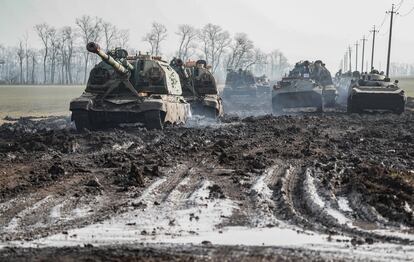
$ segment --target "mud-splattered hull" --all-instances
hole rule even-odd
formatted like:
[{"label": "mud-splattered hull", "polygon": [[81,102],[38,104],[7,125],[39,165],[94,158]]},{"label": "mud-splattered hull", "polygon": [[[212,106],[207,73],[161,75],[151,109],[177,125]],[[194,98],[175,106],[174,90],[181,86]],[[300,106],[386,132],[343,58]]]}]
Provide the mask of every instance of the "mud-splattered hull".
[{"label": "mud-splattered hull", "polygon": [[173,100],[153,99],[146,99],[145,101],[133,100],[96,100],[83,97],[72,101],[69,108],[72,112],[72,120],[75,121],[75,125],[93,129],[125,123],[142,123],[150,127],[153,121],[158,122],[162,125],[165,123],[174,124],[184,124],[187,120],[190,114],[190,105],[186,102],[180,99]]},{"label": "mud-splattered hull", "polygon": [[322,107],[323,100],[322,95],[320,92],[315,91],[306,91],[284,92],[273,92],[272,104],[274,109],[277,108],[281,109],[286,108],[293,108],[316,107]]},{"label": "mud-splattered hull", "polygon": [[194,115],[199,115],[214,118],[221,116],[224,114],[223,107],[221,99],[218,95],[208,95],[202,98],[188,99],[186,98],[187,102],[191,105],[191,114]]},{"label": "mud-splattered hull", "polygon": [[381,92],[359,92],[350,96],[348,103],[348,107],[354,110],[387,110],[402,113],[404,110],[406,101],[406,97],[400,94],[396,94]]},{"label": "mud-splattered hull", "polygon": [[323,93],[324,105],[330,107],[334,107],[336,103],[337,96],[337,92],[336,89],[326,89],[328,90],[324,90]]},{"label": "mud-splattered hull", "polygon": [[257,89],[255,86],[251,87],[252,86],[244,86],[235,88],[229,87],[225,87],[223,90],[223,97],[227,98],[231,98],[233,96],[249,96],[256,97],[257,95]]}]

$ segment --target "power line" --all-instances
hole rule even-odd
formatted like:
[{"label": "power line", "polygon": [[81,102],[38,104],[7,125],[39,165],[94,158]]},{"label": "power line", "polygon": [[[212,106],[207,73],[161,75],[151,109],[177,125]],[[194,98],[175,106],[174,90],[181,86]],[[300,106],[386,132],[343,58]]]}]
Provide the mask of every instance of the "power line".
[{"label": "power line", "polygon": [[381,37],[385,36],[389,33],[389,29],[388,27],[387,31],[384,32],[380,34]]},{"label": "power line", "polygon": [[364,70],[364,66],[365,50],[365,42],[369,39],[365,38],[365,34],[361,40],[362,42],[362,59],[361,68],[361,72],[362,74]]},{"label": "power line", "polygon": [[385,22],[387,18],[388,17],[386,13],[385,12],[384,17],[378,29],[378,30],[382,30],[381,29]]},{"label": "power line", "polygon": [[393,3],[391,10],[386,12],[388,13],[386,14],[390,14],[390,21],[389,38],[388,48],[387,63],[386,76],[388,79],[389,75],[390,61],[391,50],[391,46],[392,32],[393,22],[394,14],[398,15],[398,13],[395,9],[395,7]]},{"label": "power line", "polygon": [[374,24],[373,28],[374,29],[369,32],[373,33],[372,45],[372,49],[371,52],[372,50],[371,61],[371,69],[373,69],[374,55],[375,45],[375,41],[376,33],[380,32],[376,29],[375,25]]},{"label": "power line", "polygon": [[397,6],[399,7],[396,8],[396,12],[398,12],[402,5],[404,1],[405,0],[401,0],[399,4]]},{"label": "power line", "polygon": [[356,44],[354,44],[356,47],[355,63],[355,71],[358,71],[358,51],[359,43],[360,42],[356,41]]},{"label": "power line", "polygon": [[400,17],[404,17],[410,15],[414,10],[414,6],[410,9],[411,10],[406,13],[401,15],[400,16]]}]

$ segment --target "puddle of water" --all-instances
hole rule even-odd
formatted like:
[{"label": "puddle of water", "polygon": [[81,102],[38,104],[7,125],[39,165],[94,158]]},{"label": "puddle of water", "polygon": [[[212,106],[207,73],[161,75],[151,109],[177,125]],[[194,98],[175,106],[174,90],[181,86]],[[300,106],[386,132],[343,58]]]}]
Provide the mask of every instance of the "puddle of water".
[{"label": "puddle of water", "polygon": [[395,244],[388,244],[376,243],[372,245],[349,246],[349,244],[345,245],[341,244],[323,245],[317,244],[313,245],[307,245],[305,249],[313,250],[319,252],[328,252],[331,254],[330,258],[337,258],[341,261],[353,260],[362,261],[413,261],[412,259],[414,256],[414,247],[410,246],[406,246]]},{"label": "puddle of water", "polygon": [[123,150],[127,149],[135,143],[131,141],[127,142],[122,143],[124,144],[119,144],[117,143],[112,146],[113,150],[120,151],[118,150]]},{"label": "puddle of water", "polygon": [[354,211],[350,208],[349,203],[349,202],[346,198],[342,197],[338,197],[337,200],[338,198],[338,205],[341,210],[345,212],[350,212]]},{"label": "puddle of water", "polygon": [[[77,245],[81,243],[107,244],[149,242],[168,242],[172,239],[184,236],[188,237],[195,234],[203,234],[216,231],[216,225],[220,224],[225,217],[230,217],[233,211],[237,206],[234,202],[228,199],[218,199],[212,200],[208,199],[210,182],[205,180],[201,185],[202,186],[187,198],[181,198],[178,192],[173,191],[165,202],[158,204],[155,203],[158,187],[167,180],[164,178],[155,182],[146,190],[138,201],[147,204],[143,209],[133,210],[98,224],[91,225],[80,229],[69,230],[67,234],[59,234],[33,241],[27,245],[32,246],[56,246]],[[184,179],[179,185],[188,183],[188,179]]]},{"label": "puddle of water", "polygon": [[[307,234],[288,228],[280,228],[276,227],[272,228],[258,228],[236,227],[227,227],[222,230],[222,233],[218,232],[210,232],[194,236],[183,237],[167,240],[171,243],[189,243],[198,244],[204,241],[209,241],[213,244],[224,245],[243,245],[258,246],[262,245],[271,246],[286,246],[295,245],[318,244],[328,244],[328,235],[313,234],[309,233]],[[334,238],[337,239],[347,239],[345,238]]]}]

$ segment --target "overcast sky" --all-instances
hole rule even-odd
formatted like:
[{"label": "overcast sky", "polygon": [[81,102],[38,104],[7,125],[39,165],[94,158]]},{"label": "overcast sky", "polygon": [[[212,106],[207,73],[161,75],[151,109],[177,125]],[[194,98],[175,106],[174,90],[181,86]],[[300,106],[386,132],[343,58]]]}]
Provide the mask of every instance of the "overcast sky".
[{"label": "overcast sky", "polygon": [[[337,69],[348,45],[352,45],[364,35],[369,36],[367,44],[367,58],[370,58],[372,34],[368,32],[375,23],[379,27],[386,16],[385,22],[378,35],[376,49],[376,67],[381,63],[385,68],[389,21],[389,17],[385,15],[385,11],[391,8],[392,3],[399,4],[401,0],[348,0],[344,1],[330,0],[165,0],[126,0],[122,1],[108,0],[0,0],[0,44],[15,46],[27,30],[34,46],[39,47],[40,43],[33,31],[33,25],[45,22],[58,28],[65,25],[75,25],[75,18],[85,14],[100,17],[122,28],[130,29],[130,46],[138,50],[147,50],[147,45],[140,40],[149,29],[153,21],[165,24],[169,30],[168,39],[162,46],[164,53],[172,53],[178,45],[175,33],[178,25],[185,23],[200,27],[207,23],[218,24],[233,34],[239,32],[247,33],[257,46],[265,51],[279,49],[283,51],[291,63],[304,59],[314,60],[319,59],[324,60],[332,71]],[[414,12],[404,17],[397,16],[393,33],[392,62],[414,63]],[[414,8],[414,0],[404,0],[399,11],[402,15]]]}]

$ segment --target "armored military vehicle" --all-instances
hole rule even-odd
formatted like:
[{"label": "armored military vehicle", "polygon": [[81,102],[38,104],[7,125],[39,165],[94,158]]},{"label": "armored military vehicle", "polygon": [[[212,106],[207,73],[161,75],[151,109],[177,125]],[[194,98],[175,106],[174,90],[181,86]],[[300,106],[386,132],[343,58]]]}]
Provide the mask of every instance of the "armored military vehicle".
[{"label": "armored military vehicle", "polygon": [[239,97],[240,96],[247,96],[251,98],[256,98],[257,94],[257,89],[256,80],[253,74],[249,71],[240,69],[237,71],[229,69],[227,73],[225,82],[225,86],[223,90],[223,97],[226,99],[231,99],[235,96]]},{"label": "armored military vehicle", "polygon": [[272,91],[272,107],[274,113],[281,113],[283,109],[296,108],[306,108],[310,107],[315,108],[320,112],[322,112],[324,108],[323,86],[316,82],[311,77],[311,63],[308,61],[303,61],[296,63],[295,67],[290,71],[288,76],[283,78],[274,87]]},{"label": "armored military vehicle", "polygon": [[191,106],[192,115],[200,115],[212,118],[216,118],[223,115],[223,111],[222,100],[218,94],[217,85],[214,76],[209,70],[205,60],[189,61],[185,63],[180,58],[174,58],[170,63],[171,67],[175,69],[180,78],[183,94],[186,100]]},{"label": "armored military vehicle", "polygon": [[336,88],[333,82],[331,75],[329,71],[325,66],[325,64],[320,60],[318,60],[311,64],[311,79],[312,79],[317,83],[323,87],[322,93],[324,101],[324,106],[327,107],[333,107],[335,106],[338,93]]},{"label": "armored military vehicle", "polygon": [[259,96],[266,97],[266,98],[270,96],[271,92],[271,87],[269,81],[269,80],[266,75],[261,75],[263,76],[255,77],[255,78],[257,89],[257,93]]},{"label": "armored military vehicle", "polygon": [[78,98],[71,101],[70,106],[72,113],[72,119],[75,123],[77,130],[100,128],[109,125],[115,125],[123,123],[143,123],[148,129],[162,129],[166,123],[175,124],[185,123],[190,113],[190,106],[184,99],[178,74],[161,58],[148,55],[141,55],[129,56],[126,50],[118,48],[107,53],[103,52],[95,42],[87,43],[87,50],[100,56],[103,60],[91,70],[85,92]]},{"label": "armored military vehicle", "polygon": [[359,71],[355,71],[353,72],[349,71],[344,73],[343,74],[341,70],[336,74],[335,80],[335,84],[337,89],[338,94],[337,96],[336,103],[340,106],[345,107],[347,106],[347,102],[349,90],[349,89],[355,80],[356,82],[360,77],[360,73]]},{"label": "armored military vehicle", "polygon": [[405,91],[398,87],[398,79],[393,83],[391,83],[390,79],[381,74],[375,70],[368,74],[363,74],[359,80],[353,82],[352,86],[349,88],[349,92],[347,104],[347,111],[350,113],[357,113],[366,110],[385,110],[400,114],[404,112],[405,110],[406,97],[404,92]]}]

